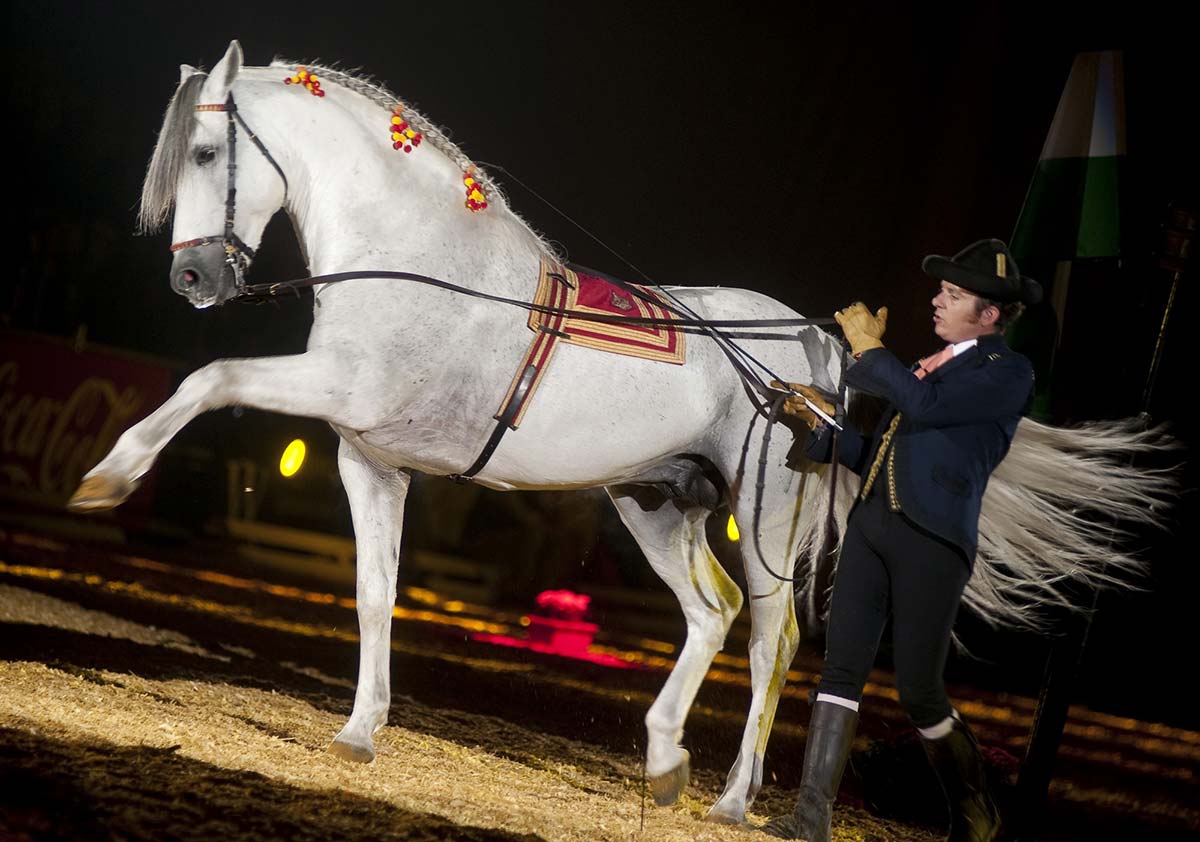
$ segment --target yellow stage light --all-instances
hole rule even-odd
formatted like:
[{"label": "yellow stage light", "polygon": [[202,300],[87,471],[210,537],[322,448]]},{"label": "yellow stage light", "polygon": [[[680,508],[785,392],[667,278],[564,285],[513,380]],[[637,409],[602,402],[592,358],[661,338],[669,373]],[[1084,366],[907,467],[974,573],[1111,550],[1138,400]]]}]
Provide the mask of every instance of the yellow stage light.
[{"label": "yellow stage light", "polygon": [[306,446],[304,440],[296,439],[289,444],[284,451],[279,464],[280,473],[285,477],[290,477],[299,471],[304,461],[306,453]]}]

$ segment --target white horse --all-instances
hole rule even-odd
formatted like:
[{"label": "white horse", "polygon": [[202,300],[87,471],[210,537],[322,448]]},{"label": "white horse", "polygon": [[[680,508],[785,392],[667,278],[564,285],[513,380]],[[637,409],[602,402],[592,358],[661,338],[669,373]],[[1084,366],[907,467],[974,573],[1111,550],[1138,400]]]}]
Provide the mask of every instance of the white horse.
[{"label": "white horse", "polygon": [[[107,509],[126,498],[169,440],[198,413],[236,404],[327,420],[340,435],[339,469],[350,502],[357,546],[357,608],[362,639],[359,675],[352,716],[330,746],[336,755],[365,762],[375,757],[371,734],[385,723],[391,697],[389,682],[390,631],[404,503],[412,469],[437,476],[464,472],[497,425],[492,418],[532,337],[521,311],[435,288],[393,280],[359,280],[318,288],[307,351],[296,356],[219,360],[191,374],[165,404],[127,432],[87,476],[71,503],[76,509]],[[312,273],[403,268],[507,297],[530,300],[542,260],[556,260],[543,241],[511,211],[483,172],[474,172],[489,205],[478,214],[464,206],[464,155],[410,108],[404,120],[423,129],[424,142],[409,154],[395,148],[389,126],[396,99],[380,87],[336,71],[314,68],[322,97],[300,84],[286,85],[294,67],[243,68],[241,47],[235,41],[209,75],[185,66],[148,173],[141,214],[151,226],[174,208],[174,242],[201,240],[221,230],[230,178],[227,112],[215,109],[231,97],[278,167],[255,148],[237,124],[235,235],[252,249],[280,206],[289,214]],[[568,345],[559,348],[519,429],[508,434],[475,480],[495,490],[604,487],[650,563],[678,598],[687,622],[687,641],[669,678],[647,715],[647,770],[659,802],[673,802],[688,781],[688,754],[679,744],[687,711],[743,600],[707,545],[703,528],[716,494],[633,499],[633,485],[694,489],[715,473],[739,524],[754,524],[759,445],[764,424],[722,351],[707,337],[689,336],[686,364],[672,365]],[[745,563],[753,625],[751,644],[752,699],[739,755],[712,817],[739,822],[761,783],[763,753],[783,681],[798,643],[791,588],[748,557]],[[773,569],[787,577],[805,547],[822,542],[824,466],[786,467],[790,436],[779,435],[767,455],[757,542]],[[237,293],[220,242],[176,250],[171,284],[198,308],[220,303]],[[805,355],[792,343],[745,341],[745,348],[792,378],[832,388],[838,373],[837,343],[814,330]],[[793,319],[798,314],[764,295],[738,289],[677,289],[672,294],[703,317]]]},{"label": "white horse", "polygon": [[[646,771],[659,804],[674,802],[688,781],[688,753],[679,745],[686,714],[742,602],[742,595],[705,542],[704,521],[723,498],[748,536],[742,543],[752,622],[750,649],[752,697],[737,759],[710,819],[741,822],[762,781],[763,756],[783,682],[799,641],[792,588],[772,574],[808,576],[824,542],[830,504],[842,524],[852,495],[850,474],[842,470],[836,490],[824,465],[785,463],[791,435],[773,436],[759,466],[765,423],[715,340],[690,335],[685,365],[671,365],[569,345],[560,348],[518,430],[509,434],[474,480],[495,490],[604,487],[650,563],[679,599],[687,624],[686,642],[665,685],[647,714]],[[309,268],[315,275],[354,270],[405,270],[514,299],[529,299],[543,261],[557,261],[548,246],[509,209],[496,187],[439,130],[410,108],[399,111],[420,144],[391,121],[398,100],[379,85],[327,68],[311,68],[317,83],[289,64],[243,69],[241,47],[235,41],[209,75],[184,65],[147,174],[141,210],[142,226],[153,230],[174,211],[172,286],[200,309],[236,296],[243,270],[269,219],[282,206],[290,216]],[[201,412],[233,404],[323,419],[340,435],[339,469],[350,502],[357,544],[357,605],[362,645],[353,713],[329,749],[342,758],[366,762],[374,757],[372,734],[387,721],[390,629],[409,471],[454,476],[473,462],[495,427],[493,416],[532,337],[521,311],[445,290],[396,280],[368,279],[317,287],[308,350],[296,356],[219,360],[191,374],[165,404],[132,428],[85,478],[70,504],[79,511],[110,508],[126,498],[172,436]],[[1157,440],[1127,427],[1064,431],[1024,422],[984,501],[979,563],[965,599],[991,622],[1029,625],[1037,620],[1027,607],[1060,602],[1066,578],[1106,581],[1137,564],[1108,546],[1074,510],[1089,505],[1143,520],[1156,487],[1152,477],[1115,478],[1103,456],[1152,448]],[[800,345],[749,339],[740,344],[774,370],[833,391],[841,361],[836,342],[811,328]],[[677,299],[704,318],[779,319],[798,315],[770,297],[739,289],[671,288]]]}]

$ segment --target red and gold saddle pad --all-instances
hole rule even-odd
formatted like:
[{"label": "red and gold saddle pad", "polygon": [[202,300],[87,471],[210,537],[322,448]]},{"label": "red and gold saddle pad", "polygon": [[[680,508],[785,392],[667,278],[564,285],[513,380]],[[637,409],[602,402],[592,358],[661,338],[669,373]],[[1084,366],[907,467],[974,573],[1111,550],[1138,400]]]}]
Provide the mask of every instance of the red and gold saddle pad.
[{"label": "red and gold saddle pad", "polygon": [[[679,328],[656,325],[609,324],[569,315],[535,311],[530,312],[528,325],[536,334],[517,371],[495,418],[511,417],[510,428],[517,429],[560,341],[613,353],[679,365],[685,362],[685,335]],[[652,300],[648,301],[600,277],[578,272],[543,261],[533,304],[582,314],[595,313],[616,316],[667,319],[675,318],[659,294],[640,286],[635,287]]]},{"label": "red and gold saddle pad", "polygon": [[[583,314],[592,313],[615,316],[669,319],[673,316],[659,294],[644,287],[629,284],[658,304],[632,294],[603,278],[547,264],[543,261],[534,304],[562,308]],[[562,341],[613,353],[681,365],[685,359],[685,336],[679,329],[658,325],[632,325],[604,323],[571,316],[565,317],[533,311],[528,322],[530,329],[538,331],[545,327],[567,334]],[[565,284],[557,278],[566,278]]]}]

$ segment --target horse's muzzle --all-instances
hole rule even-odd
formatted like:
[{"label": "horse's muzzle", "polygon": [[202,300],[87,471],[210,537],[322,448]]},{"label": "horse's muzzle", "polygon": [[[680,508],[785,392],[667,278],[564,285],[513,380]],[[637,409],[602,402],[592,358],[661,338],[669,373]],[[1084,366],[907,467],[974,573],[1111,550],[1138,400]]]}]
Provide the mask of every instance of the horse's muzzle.
[{"label": "horse's muzzle", "polygon": [[238,290],[233,269],[226,261],[226,253],[219,243],[214,243],[178,251],[173,259],[170,277],[172,290],[186,298],[195,308],[204,308],[223,303],[236,296]]}]

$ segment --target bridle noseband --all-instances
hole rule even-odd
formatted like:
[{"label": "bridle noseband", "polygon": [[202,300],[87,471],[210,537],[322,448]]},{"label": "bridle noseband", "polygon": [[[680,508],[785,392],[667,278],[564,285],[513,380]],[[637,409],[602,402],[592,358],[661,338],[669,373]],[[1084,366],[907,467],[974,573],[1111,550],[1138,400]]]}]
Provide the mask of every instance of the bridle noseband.
[{"label": "bridle noseband", "polygon": [[193,106],[196,112],[225,112],[227,116],[227,194],[225,206],[224,232],[220,235],[203,237],[172,244],[169,249],[173,252],[213,244],[221,244],[225,253],[225,262],[233,273],[236,287],[239,293],[245,289],[244,273],[255,256],[255,250],[246,244],[234,231],[236,208],[236,143],[237,139],[236,124],[240,124],[251,141],[281,177],[285,190],[284,202],[288,194],[288,180],[282,169],[258,137],[241,116],[231,93],[224,104],[200,104]]}]

